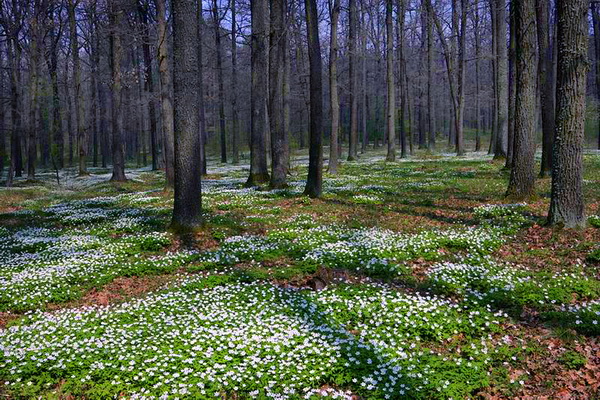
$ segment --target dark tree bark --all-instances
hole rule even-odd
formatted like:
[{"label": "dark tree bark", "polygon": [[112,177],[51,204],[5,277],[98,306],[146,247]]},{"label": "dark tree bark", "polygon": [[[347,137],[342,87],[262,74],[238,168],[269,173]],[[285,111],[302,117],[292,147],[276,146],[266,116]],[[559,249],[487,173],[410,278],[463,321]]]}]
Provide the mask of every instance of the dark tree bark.
[{"label": "dark tree bark", "polygon": [[173,104],[171,93],[171,82],[172,82],[168,56],[168,30],[165,12],[165,0],[156,0],[158,23],[158,58],[160,85],[160,100],[162,120],[166,181],[166,189],[172,189],[175,183],[174,162]]},{"label": "dark tree bark", "polygon": [[597,107],[598,119],[598,149],[600,149],[600,3],[594,2],[596,3],[592,3],[592,15],[594,34],[595,65],[595,72],[596,80],[595,78],[596,93],[598,105]]},{"label": "dark tree bark", "polygon": [[[340,128],[340,110],[338,90],[337,68],[338,50],[338,33],[337,33],[339,17],[341,8],[340,0],[333,0],[333,5],[331,0],[329,2],[331,20],[330,33],[329,77],[330,89],[330,101],[331,123],[330,146],[328,169],[329,173],[337,175],[339,149],[338,148],[338,136]],[[364,114],[362,118],[367,118]]]},{"label": "dark tree bark", "polygon": [[516,0],[515,14],[516,24],[516,57],[517,61],[516,68],[516,97],[515,130],[513,164],[507,192],[507,196],[515,200],[524,200],[534,196],[535,178],[535,153],[536,149],[535,138],[535,118],[537,86],[537,45],[535,11],[535,3],[530,0]]},{"label": "dark tree bark", "polygon": [[[207,133],[205,113],[204,92],[204,78],[203,55],[203,44],[202,40],[199,40],[196,47],[198,59],[198,75],[199,83],[198,85],[199,89],[197,94],[198,98],[199,129],[200,145],[201,149],[200,151],[201,169],[202,175],[207,175],[207,159],[206,155]],[[202,2],[198,0],[197,7],[197,18],[199,22],[197,26],[198,34],[199,39],[203,37],[204,20],[202,10]]]},{"label": "dark tree bark", "polygon": [[588,55],[587,49],[588,35],[587,12],[588,0],[557,0],[558,51],[556,105],[556,123],[553,162],[551,202],[548,219],[551,225],[563,225],[568,228],[584,227],[586,222],[584,213],[583,184],[583,154],[585,119],[587,59]]},{"label": "dark tree bark", "polygon": [[506,41],[507,32],[506,17],[506,5],[505,0],[492,0],[495,16],[496,51],[496,60],[495,79],[496,85],[497,123],[496,142],[494,156],[497,159],[506,157],[507,152],[508,130],[508,61]]},{"label": "dark tree bark", "polygon": [[[62,27],[60,21],[58,21],[58,32],[54,23],[49,26],[49,48],[46,54],[46,62],[48,66],[52,91],[52,125],[51,134],[52,138],[51,155],[53,162],[57,168],[62,169],[64,165],[64,146],[63,133],[61,125],[61,104],[58,75],[58,57],[59,51],[58,46],[61,39],[61,31]],[[52,10],[52,18],[59,18],[60,14]]]},{"label": "dark tree bark", "polygon": [[539,86],[543,136],[542,151],[542,157],[540,173],[540,177],[545,177],[550,173],[552,165],[552,154],[555,119],[555,87],[553,53],[550,37],[549,11],[550,7],[547,0],[536,0],[537,34],[538,38],[539,58]]},{"label": "dark tree bark", "polygon": [[[231,62],[232,66],[231,77],[231,93],[233,94],[237,93],[237,43],[236,0],[231,0],[231,25],[232,23],[231,32]],[[232,94],[231,99],[232,120],[231,123],[232,139],[231,137],[232,145],[232,163],[235,164],[239,163],[239,122],[237,102],[237,96]]]},{"label": "dark tree bark", "polygon": [[306,19],[308,42],[308,47],[310,74],[310,129],[309,166],[307,182],[304,193],[310,197],[315,198],[321,196],[322,192],[322,172],[323,166],[322,143],[323,117],[322,84],[322,65],[318,26],[318,17],[316,0],[305,0]]},{"label": "dark tree bark", "polygon": [[509,102],[508,125],[507,156],[506,158],[505,169],[511,169],[513,165],[515,120],[516,104],[516,23],[514,2],[510,1],[510,34],[509,57]]},{"label": "dark tree bark", "polygon": [[226,134],[224,100],[224,84],[222,60],[221,31],[220,33],[221,27],[220,25],[221,19],[219,15],[217,0],[213,0],[212,5],[212,10],[214,26],[215,43],[217,74],[219,114],[220,146],[220,155],[222,163],[227,163],[227,158]]},{"label": "dark tree bark", "polygon": [[[433,81],[434,77],[433,68],[434,59],[433,58],[434,47],[433,36],[433,13],[427,12],[426,24],[427,38],[427,96],[428,118],[428,147],[430,151],[434,151],[436,146],[436,138],[435,117],[433,101]],[[427,9],[431,9],[431,0],[426,0],[428,3]]]},{"label": "dark tree bark", "polygon": [[475,54],[475,98],[476,138],[475,151],[477,152],[481,151],[481,124],[480,85],[480,76],[481,44],[480,21],[480,15],[479,8],[475,6],[474,13],[474,24]]},{"label": "dark tree bark", "polygon": [[285,60],[285,54],[287,50],[287,36],[284,24],[285,18],[286,0],[270,0],[271,6],[270,42],[269,89],[269,113],[270,121],[272,169],[270,184],[271,188],[283,188],[287,186],[287,175],[289,163],[288,142],[288,133],[285,128],[284,86]]},{"label": "dark tree bark", "polygon": [[394,79],[394,41],[393,8],[393,0],[386,0],[386,68],[387,98],[387,122],[388,144],[386,161],[395,161],[396,155],[395,120],[396,118],[395,84]]},{"label": "dark tree bark", "polygon": [[357,0],[349,0],[349,30],[348,41],[349,63],[349,78],[350,112],[349,150],[348,161],[354,161],[358,156],[358,106],[357,99],[358,95],[357,80],[357,42],[358,20]]},{"label": "dark tree bark", "polygon": [[400,158],[407,158],[407,147],[405,123],[407,108],[408,97],[407,94],[406,61],[404,57],[405,37],[404,27],[405,23],[406,1],[404,0],[398,0],[397,3],[397,46],[398,72],[398,90],[400,99],[399,120],[398,118],[400,145]]},{"label": "dark tree bark", "polygon": [[35,179],[37,155],[37,133],[40,128],[40,74],[41,70],[40,66],[43,50],[43,34],[42,29],[43,19],[43,15],[46,11],[47,3],[42,0],[34,0],[33,14],[30,20],[30,30],[31,34],[30,49],[30,66],[29,70],[30,74],[29,100],[30,100],[28,136],[27,147],[27,163],[28,179]]},{"label": "dark tree bark", "polygon": [[86,158],[87,153],[86,134],[86,130],[84,118],[84,109],[82,92],[81,73],[79,53],[79,43],[75,16],[76,12],[77,0],[68,0],[68,9],[70,37],[71,54],[73,65],[73,81],[74,95],[73,97],[75,125],[77,132],[78,160],[78,169],[79,175],[87,175]]},{"label": "dark tree bark", "polygon": [[368,85],[367,80],[368,76],[367,71],[367,38],[368,34],[365,19],[365,13],[364,7],[365,0],[361,1],[361,23],[362,27],[361,32],[362,32],[361,39],[361,88],[360,92],[361,100],[361,138],[362,136],[361,145],[361,153],[365,153],[369,142],[368,127],[368,119],[369,117],[367,111]]},{"label": "dark tree bark", "polygon": [[250,173],[246,186],[254,186],[269,182],[269,175],[267,167],[267,149],[266,142],[267,132],[269,128],[268,119],[268,74],[264,73],[268,71],[269,49],[269,24],[268,19],[269,15],[268,0],[252,0],[251,5],[252,30],[251,37],[252,53],[251,58],[252,68],[251,99],[251,141],[250,146],[251,154]]},{"label": "dark tree bark", "polygon": [[202,222],[201,193],[201,161],[199,156],[201,149],[201,139],[199,135],[198,94],[199,84],[197,43],[201,39],[198,35],[198,20],[195,0],[172,0],[173,29],[174,83],[174,130],[175,134],[174,147],[175,153],[174,164],[175,168],[174,207],[171,227],[178,231],[186,231],[196,228]]},{"label": "dark tree bark", "polygon": [[113,171],[111,181],[122,182],[127,180],[125,174],[125,162],[123,138],[123,110],[122,87],[122,70],[123,48],[121,38],[121,30],[123,14],[124,12],[120,6],[119,0],[111,0],[109,3],[109,11],[111,43],[112,97],[112,154]]},{"label": "dark tree bark", "polygon": [[142,23],[142,45],[145,71],[144,72],[144,88],[148,95],[148,100],[147,104],[150,126],[150,144],[152,160],[152,169],[156,171],[159,167],[158,140],[157,131],[157,125],[155,93],[150,46],[150,37],[149,33],[150,29],[149,14],[150,12],[148,3],[138,0],[138,10]]}]

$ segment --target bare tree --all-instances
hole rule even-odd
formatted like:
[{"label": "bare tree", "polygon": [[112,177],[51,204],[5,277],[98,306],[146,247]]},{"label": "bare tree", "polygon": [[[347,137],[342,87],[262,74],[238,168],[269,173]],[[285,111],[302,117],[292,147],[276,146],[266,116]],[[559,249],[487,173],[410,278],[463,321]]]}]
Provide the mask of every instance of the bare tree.
[{"label": "bare tree", "polygon": [[236,0],[231,0],[231,61],[231,93],[234,94],[230,96],[231,100],[231,129],[232,133],[231,137],[232,145],[232,163],[235,164],[239,163],[239,122],[237,102],[237,78],[237,41]]},{"label": "bare tree", "polygon": [[220,146],[221,162],[226,164],[227,160],[226,133],[224,100],[224,84],[222,60],[221,32],[221,22],[222,18],[219,13],[218,0],[212,0],[212,8],[215,42],[215,56],[217,69],[219,116]]},{"label": "bare tree", "polygon": [[507,192],[507,196],[516,200],[522,200],[534,196],[535,176],[535,121],[537,74],[537,55],[536,36],[535,3],[530,0],[515,0],[516,40],[516,100],[513,165]]},{"label": "bare tree", "polygon": [[568,228],[584,227],[586,222],[583,193],[583,154],[585,119],[587,59],[588,31],[587,16],[588,4],[587,0],[557,0],[558,51],[556,105],[556,123],[552,175],[552,184],[551,201],[548,219],[551,225],[563,225]]},{"label": "bare tree", "polygon": [[393,13],[393,0],[386,0],[386,29],[387,33],[386,40],[386,58],[387,104],[387,124],[388,144],[386,161],[395,161],[396,155],[395,121],[396,117],[395,87],[394,78],[394,36]]},{"label": "bare tree", "polygon": [[169,67],[168,50],[168,31],[166,19],[166,11],[165,0],[156,0],[158,24],[158,60],[160,83],[160,94],[162,117],[162,125],[164,145],[166,181],[166,187],[170,189],[174,187],[175,178],[174,169],[174,147],[173,106],[171,94],[171,72]]},{"label": "bare tree", "polygon": [[286,0],[271,0],[270,48],[269,57],[269,111],[271,142],[271,154],[272,158],[270,187],[275,188],[282,188],[287,186],[287,175],[289,163],[289,151],[288,135],[285,124],[284,90],[285,54],[287,50],[287,36],[284,24],[285,18]]},{"label": "bare tree", "polygon": [[331,19],[330,32],[329,76],[330,90],[331,133],[330,138],[330,149],[328,167],[329,174],[337,174],[339,150],[338,149],[338,142],[340,111],[338,88],[337,66],[338,52],[338,24],[341,6],[339,0],[329,0],[329,6]]},{"label": "bare tree", "polygon": [[122,68],[123,50],[121,34],[123,13],[124,13],[119,0],[110,0],[109,5],[109,11],[111,43],[112,96],[112,155],[113,171],[111,180],[118,182],[126,181],[125,170],[125,160],[123,138],[123,114],[122,81],[123,77]]},{"label": "bare tree", "polygon": [[322,172],[323,166],[322,143],[323,116],[322,97],[322,64],[319,34],[319,28],[317,7],[316,0],[305,0],[306,19],[308,42],[308,47],[310,74],[310,130],[309,167],[308,176],[304,193],[313,198],[321,196],[322,192]]},{"label": "bare tree", "polygon": [[267,0],[253,0],[251,4],[252,31],[251,36],[252,55],[251,112],[251,139],[250,144],[251,154],[250,173],[246,186],[253,186],[269,182],[269,176],[267,166],[267,153],[266,138],[269,127],[268,118],[268,75],[264,71],[268,71],[269,49],[269,20],[269,9]]},{"label": "bare tree", "polygon": [[188,231],[198,227],[202,220],[201,195],[201,161],[199,157],[201,144],[201,139],[199,135],[198,96],[199,83],[198,68],[199,60],[196,46],[200,38],[198,34],[198,23],[195,0],[172,0],[173,31],[174,83],[174,163],[175,169],[174,206],[171,227],[178,231]]},{"label": "bare tree", "polygon": [[350,119],[349,148],[348,161],[354,161],[358,156],[357,150],[358,144],[358,111],[357,96],[358,92],[357,87],[357,42],[358,20],[357,0],[349,0],[349,29],[348,42],[349,64]]}]

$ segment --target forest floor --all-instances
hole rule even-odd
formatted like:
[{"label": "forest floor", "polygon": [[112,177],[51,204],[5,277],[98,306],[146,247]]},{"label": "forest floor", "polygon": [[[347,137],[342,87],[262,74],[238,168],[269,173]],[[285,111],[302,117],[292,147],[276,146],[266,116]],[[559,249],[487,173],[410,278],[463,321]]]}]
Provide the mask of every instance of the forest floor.
[{"label": "forest floor", "polygon": [[151,398],[291,399],[308,398],[387,399],[600,399],[600,198],[600,153],[586,154],[584,188],[590,224],[586,230],[570,231],[544,227],[549,202],[550,178],[537,180],[538,198],[527,204],[503,204],[509,173],[483,153],[463,158],[421,155],[394,163],[384,163],[382,152],[372,151],[356,162],[343,162],[336,177],[325,173],[323,198],[315,200],[302,196],[306,167],[306,154],[296,155],[288,190],[244,189],[247,167],[209,163],[209,175],[203,182],[204,228],[192,237],[178,238],[166,231],[173,203],[172,193],[163,191],[164,174],[146,169],[128,169],[129,183],[110,184],[108,170],[93,168],[89,177],[77,178],[71,170],[61,174],[59,187],[51,170],[35,181],[17,180],[15,189],[0,189],[0,398],[64,399]]}]

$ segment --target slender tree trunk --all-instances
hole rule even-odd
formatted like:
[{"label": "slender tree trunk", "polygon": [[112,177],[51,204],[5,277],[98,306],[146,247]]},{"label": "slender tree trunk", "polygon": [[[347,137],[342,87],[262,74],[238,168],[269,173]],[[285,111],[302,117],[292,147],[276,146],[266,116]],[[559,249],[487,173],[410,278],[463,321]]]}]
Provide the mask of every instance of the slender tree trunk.
[{"label": "slender tree trunk", "polygon": [[[4,171],[4,167],[6,155],[5,120],[6,115],[5,111],[5,105],[3,101],[0,105],[0,178],[1,180]],[[9,68],[5,67],[4,60],[4,42],[0,42],[0,89],[4,97],[6,92],[5,83],[5,76],[4,74],[5,70],[9,70]]]},{"label": "slender tree trunk", "polygon": [[405,123],[406,118],[408,97],[406,88],[407,84],[406,71],[406,61],[404,57],[405,35],[404,28],[405,24],[406,0],[398,0],[396,5],[397,9],[397,41],[398,76],[398,89],[400,100],[399,119],[398,119],[400,142],[400,158],[407,158],[407,147]]},{"label": "slender tree trunk", "polygon": [[268,118],[268,88],[269,32],[269,9],[267,0],[252,0],[251,5],[251,23],[252,27],[251,40],[252,49],[251,62],[252,75],[251,92],[251,155],[250,174],[246,186],[254,186],[269,182],[269,177],[267,165],[267,152],[266,139],[269,127]]},{"label": "slender tree trunk", "polygon": [[237,92],[237,45],[236,0],[231,0],[231,25],[232,23],[231,32],[231,62],[232,66],[231,77],[231,101],[232,119],[231,117],[232,145],[232,160],[233,164],[239,163],[239,121],[237,105],[237,96],[235,95]]},{"label": "slender tree trunk", "polygon": [[[433,65],[434,61],[433,56],[434,49],[433,34],[433,18],[432,14],[428,12],[427,15],[427,71],[427,95],[428,117],[428,147],[430,151],[434,151],[436,146],[436,141],[435,118],[433,99],[433,78],[434,80]],[[427,9],[431,9],[431,0],[426,0],[429,4]]]},{"label": "slender tree trunk", "polygon": [[539,54],[539,86],[543,136],[542,153],[542,159],[540,173],[540,177],[544,177],[550,173],[552,166],[552,153],[555,119],[555,92],[553,55],[552,46],[550,38],[549,11],[550,6],[547,0],[536,0],[537,31]]},{"label": "slender tree trunk", "polygon": [[272,171],[270,185],[273,188],[282,188],[287,186],[287,173],[289,164],[288,143],[288,133],[285,129],[284,88],[284,77],[285,61],[284,57],[287,50],[287,39],[286,30],[284,25],[285,19],[285,0],[271,0],[270,49],[269,56],[270,60],[269,67],[269,110],[271,141]]},{"label": "slender tree trunk", "polygon": [[516,40],[517,44],[516,53],[517,62],[515,130],[513,164],[508,189],[506,195],[516,200],[528,199],[534,195],[535,177],[535,125],[537,69],[535,5],[532,0],[516,0],[515,14],[516,22]]},{"label": "slender tree trunk", "polygon": [[175,183],[174,162],[174,139],[173,104],[171,94],[171,74],[168,57],[168,30],[165,12],[165,0],[156,0],[158,27],[158,59],[160,83],[160,98],[162,127],[164,142],[166,185],[166,189],[172,189]]},{"label": "slender tree trunk", "polygon": [[340,12],[340,0],[333,0],[333,4],[329,0],[330,8],[331,21],[330,40],[329,71],[330,95],[331,128],[330,143],[330,148],[328,169],[330,174],[337,174],[338,162],[338,137],[340,126],[339,122],[340,110],[338,91],[337,70],[338,48],[338,35],[337,31]]},{"label": "slender tree trunk", "polygon": [[149,17],[148,15],[150,11],[143,1],[139,0],[138,5],[138,12],[142,21],[143,30],[142,31],[142,46],[144,61],[144,89],[148,95],[148,99],[147,103],[150,126],[150,145],[152,160],[152,170],[157,170],[159,167],[158,140],[157,131],[157,125],[155,92],[153,75],[149,33],[150,29]]},{"label": "slender tree trunk", "polygon": [[308,42],[308,48],[310,76],[310,129],[309,168],[307,181],[304,194],[314,198],[322,195],[322,172],[323,166],[322,143],[323,117],[322,84],[322,65],[319,35],[319,26],[316,0],[305,0],[306,19]]},{"label": "slender tree trunk", "polygon": [[361,1],[361,33],[362,31],[361,40],[361,89],[360,93],[361,97],[361,116],[362,114],[361,123],[361,134],[362,138],[361,143],[361,153],[365,153],[369,142],[368,128],[367,99],[367,48],[367,36],[368,34],[365,21],[365,0]]},{"label": "slender tree trunk", "polygon": [[198,67],[199,63],[197,45],[201,39],[198,35],[198,29],[197,8],[195,0],[172,0],[173,29],[174,81],[174,128],[175,136],[174,145],[175,155],[174,162],[175,170],[174,203],[172,222],[172,229],[185,231],[196,228],[201,222],[202,218],[201,197],[201,161],[199,156],[201,149],[201,138],[198,134],[199,130],[198,98],[199,80]]},{"label": "slender tree trunk", "polygon": [[226,164],[227,160],[226,135],[224,101],[224,84],[222,60],[221,35],[220,17],[219,14],[217,0],[213,0],[212,10],[214,23],[215,35],[215,44],[216,54],[215,54],[217,69],[218,91],[219,117],[220,143],[221,162]]},{"label": "slender tree trunk", "polygon": [[75,126],[77,130],[78,162],[78,169],[79,175],[87,175],[86,158],[86,131],[84,117],[84,108],[82,98],[81,70],[80,65],[78,36],[75,16],[77,0],[69,0],[68,5],[68,10],[70,37],[71,54],[73,65],[73,83],[74,93],[73,100],[74,108]]},{"label": "slender tree trunk", "polygon": [[123,110],[122,87],[122,69],[123,49],[121,39],[122,16],[124,12],[120,6],[119,0],[110,0],[109,8],[111,42],[112,95],[112,155],[113,171],[111,181],[121,182],[127,180],[125,174],[125,166],[123,138]]},{"label": "slender tree trunk", "polygon": [[394,41],[393,8],[393,0],[386,0],[386,64],[387,100],[387,121],[388,143],[386,161],[395,161],[396,155],[395,120],[396,116],[395,85],[394,78]]},{"label": "slender tree trunk", "polygon": [[358,108],[357,99],[358,95],[357,80],[357,42],[358,20],[357,0],[349,0],[349,30],[348,41],[349,63],[349,81],[350,103],[350,119],[349,148],[348,161],[354,161],[358,156],[357,150],[358,144]]},{"label": "slender tree trunk", "polygon": [[584,227],[586,222],[583,193],[583,158],[586,94],[588,30],[587,16],[588,0],[557,0],[558,48],[556,114],[556,124],[552,176],[551,202],[548,219],[551,225],[563,225],[568,228]]},{"label": "slender tree trunk", "polygon": [[475,151],[477,152],[481,151],[481,122],[480,87],[480,74],[481,44],[481,37],[479,29],[480,17],[479,8],[475,6],[474,13],[474,21],[475,51],[475,81],[476,89],[475,99],[476,129],[476,140]]},{"label": "slender tree trunk", "polygon": [[493,0],[496,16],[495,21],[496,27],[495,32],[497,37],[496,42],[497,55],[496,58],[496,83],[498,119],[497,123],[496,142],[494,158],[505,158],[507,153],[508,129],[508,61],[506,41],[507,32],[506,17],[506,5],[505,0]]},{"label": "slender tree trunk", "polygon": [[27,161],[28,179],[35,179],[37,155],[37,132],[40,128],[39,87],[41,55],[42,55],[42,42],[41,19],[45,10],[41,0],[34,0],[33,14],[30,20],[31,41],[30,42],[30,66],[29,70],[30,74],[30,88],[29,97],[30,101],[28,139],[27,146],[28,154]]},{"label": "slender tree trunk", "polygon": [[89,15],[91,19],[90,46],[91,51],[90,58],[91,75],[90,77],[91,83],[90,87],[91,97],[91,126],[93,142],[93,167],[97,167],[98,163],[99,148],[98,121],[98,78],[100,58],[99,52],[98,25],[96,9],[96,3],[92,3],[92,12]]}]

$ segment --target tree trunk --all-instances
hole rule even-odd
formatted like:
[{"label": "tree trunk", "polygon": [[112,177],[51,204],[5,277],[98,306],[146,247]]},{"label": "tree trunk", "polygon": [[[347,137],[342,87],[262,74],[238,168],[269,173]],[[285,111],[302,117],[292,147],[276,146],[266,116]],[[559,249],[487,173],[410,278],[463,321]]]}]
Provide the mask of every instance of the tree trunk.
[{"label": "tree trunk", "polygon": [[231,92],[232,94],[231,99],[232,119],[231,117],[232,145],[232,160],[233,164],[239,163],[239,122],[237,104],[237,96],[235,95],[237,92],[237,36],[236,13],[236,0],[231,0],[231,25],[232,23],[231,32],[231,62],[232,66],[231,77]]},{"label": "tree trunk", "polygon": [[597,106],[598,124],[598,149],[600,149],[600,3],[592,3],[592,14],[594,34],[595,62],[596,60],[595,69],[595,76],[596,96],[598,104]]},{"label": "tree trunk", "polygon": [[220,19],[217,0],[213,0],[212,10],[214,23],[215,37],[215,48],[216,54],[215,54],[217,70],[218,92],[219,116],[220,144],[220,156],[222,164],[227,162],[226,137],[225,119],[224,100],[224,84],[222,60],[222,55],[220,25]]},{"label": "tree trunk", "polygon": [[310,78],[310,129],[309,166],[307,182],[304,193],[310,197],[315,198],[321,196],[322,192],[322,169],[323,165],[322,144],[323,116],[322,85],[322,65],[320,44],[319,37],[319,26],[316,0],[305,0],[306,19],[308,42],[308,47]]},{"label": "tree trunk", "polygon": [[138,12],[142,21],[143,28],[142,33],[142,46],[144,61],[144,89],[148,95],[148,99],[147,103],[150,126],[150,144],[152,160],[152,170],[157,170],[159,167],[158,140],[157,133],[157,125],[155,92],[153,76],[149,33],[150,29],[149,16],[149,8],[143,1],[139,0],[138,5]]},{"label": "tree trunk", "polygon": [[362,117],[361,122],[361,134],[362,138],[361,143],[361,153],[366,152],[369,140],[368,129],[367,98],[367,44],[367,39],[368,33],[366,28],[364,4],[364,0],[361,3],[361,23],[362,27],[361,48],[361,106],[361,113]]},{"label": "tree trunk", "polygon": [[386,0],[386,29],[387,33],[386,40],[386,68],[387,98],[387,121],[388,143],[386,161],[395,161],[396,155],[395,121],[396,117],[395,87],[394,76],[394,41],[393,8],[393,0]]},{"label": "tree trunk", "polygon": [[40,84],[40,67],[43,43],[41,27],[43,15],[45,12],[45,4],[40,0],[35,0],[33,10],[33,14],[30,20],[31,41],[30,42],[30,66],[29,70],[30,74],[30,92],[29,97],[30,101],[29,118],[29,130],[27,146],[28,152],[27,163],[28,179],[35,179],[35,172],[37,156],[37,132],[40,128],[40,110],[39,106]]},{"label": "tree trunk", "polygon": [[507,32],[506,17],[506,5],[505,0],[493,0],[496,18],[495,17],[496,49],[496,82],[497,104],[498,116],[494,159],[505,158],[507,153],[508,129],[508,61],[506,41]]},{"label": "tree trunk", "polygon": [[511,169],[513,165],[514,145],[515,118],[516,104],[516,26],[514,2],[511,1],[510,6],[510,39],[509,62],[509,100],[508,129],[507,154],[505,168],[507,169]]},{"label": "tree trunk", "polygon": [[165,158],[166,188],[171,190],[175,184],[174,161],[173,105],[171,93],[171,75],[168,57],[168,31],[165,12],[165,0],[156,0],[158,27],[158,59],[160,83],[161,114]]},{"label": "tree trunk", "polygon": [[252,27],[251,40],[252,51],[251,58],[251,134],[251,154],[250,173],[246,186],[254,186],[269,182],[269,175],[267,165],[267,152],[266,139],[269,125],[268,120],[268,93],[269,28],[269,9],[267,0],[253,0],[251,4],[251,23]]},{"label": "tree trunk", "polygon": [[270,60],[269,67],[269,110],[271,141],[271,154],[272,160],[271,165],[272,171],[270,183],[271,188],[284,188],[287,184],[287,173],[289,164],[288,143],[288,133],[285,129],[284,88],[284,68],[285,54],[287,50],[287,36],[284,24],[285,18],[285,0],[271,0],[270,49],[269,56]]},{"label": "tree trunk", "polygon": [[477,152],[481,151],[481,120],[480,89],[480,73],[481,43],[481,37],[479,29],[480,17],[479,8],[475,6],[474,15],[474,21],[475,51],[475,81],[476,89],[475,98],[476,138],[475,151]]},{"label": "tree trunk", "polygon": [[77,4],[76,0],[69,0],[68,5],[68,12],[70,36],[71,55],[73,64],[73,82],[74,94],[73,98],[75,123],[75,127],[77,130],[78,162],[78,169],[79,175],[87,175],[86,158],[86,131],[84,117],[84,113],[81,78],[81,72],[79,54],[79,47],[75,14]]},{"label": "tree trunk", "polygon": [[552,176],[551,203],[549,213],[549,223],[553,225],[563,225],[568,228],[584,227],[586,222],[584,213],[583,184],[583,153],[585,120],[587,60],[588,54],[587,48],[588,36],[587,10],[588,0],[557,0],[558,52],[556,103],[556,124]]},{"label": "tree trunk", "polygon": [[[436,144],[435,117],[433,101],[433,78],[434,80],[433,65],[434,61],[433,56],[434,49],[433,36],[433,22],[431,13],[428,12],[426,21],[427,39],[427,94],[428,116],[428,147],[430,151],[434,151]],[[425,0],[429,3],[427,8],[431,10],[431,0]]]},{"label": "tree trunk", "polygon": [[[338,156],[339,152],[338,147],[339,122],[340,110],[338,91],[337,69],[338,49],[338,35],[337,31],[340,12],[340,0],[333,0],[333,5],[330,0],[330,11],[331,19],[330,42],[329,71],[330,95],[331,128],[329,161],[328,166],[329,173],[333,174],[337,174],[338,162]],[[362,118],[367,118],[364,114]]]},{"label": "tree trunk", "polygon": [[540,173],[540,177],[545,177],[550,173],[552,166],[552,152],[554,132],[555,116],[555,94],[554,71],[553,55],[552,46],[550,38],[549,17],[549,5],[547,0],[536,0],[537,33],[539,53],[539,76],[540,98],[543,137],[542,152],[542,159]]},{"label": "tree trunk", "polygon": [[[201,171],[202,175],[207,175],[207,160],[206,153],[207,133],[205,113],[204,92],[204,77],[203,54],[203,44],[202,40],[199,40],[196,47],[198,59],[198,77],[199,81],[198,88],[198,103],[199,125],[199,132],[201,151],[200,149]],[[203,37],[204,18],[202,12],[202,1],[197,1],[197,18],[199,22],[197,26],[198,34],[199,39]]]},{"label": "tree trunk", "polygon": [[198,24],[196,4],[196,0],[172,0],[173,31],[174,79],[174,155],[175,176],[174,197],[174,207],[171,228],[180,231],[186,231],[196,228],[202,221],[201,194],[201,161],[199,157],[201,149],[201,139],[198,134],[199,130],[198,98],[199,81],[198,66],[199,62],[197,48],[198,41],[202,39],[198,35]]},{"label": "tree trunk", "polygon": [[123,11],[120,6],[119,0],[111,0],[109,4],[110,30],[111,35],[112,85],[112,155],[113,171],[111,181],[121,182],[126,181],[123,138],[123,112],[122,89],[122,73],[121,66],[123,55],[123,49],[121,41],[121,37],[122,17]]},{"label": "tree trunk", "polygon": [[405,0],[397,0],[397,45],[398,73],[398,89],[400,100],[399,119],[398,119],[400,142],[400,158],[407,158],[407,147],[405,123],[406,115],[408,109],[407,105],[408,99],[406,87],[407,86],[406,69],[406,61],[404,57],[405,34],[404,29],[405,22],[406,2]]},{"label": "tree trunk", "polygon": [[516,0],[515,14],[516,22],[516,56],[517,60],[515,129],[513,164],[507,192],[507,196],[515,200],[524,200],[534,196],[535,176],[535,125],[537,69],[535,5],[532,0]]},{"label": "tree trunk", "polygon": [[357,150],[358,144],[358,108],[357,99],[358,95],[357,80],[357,56],[356,52],[357,42],[358,20],[357,0],[349,0],[349,30],[348,41],[349,63],[349,78],[350,112],[349,152],[348,157],[348,161],[354,161],[358,156]]}]

